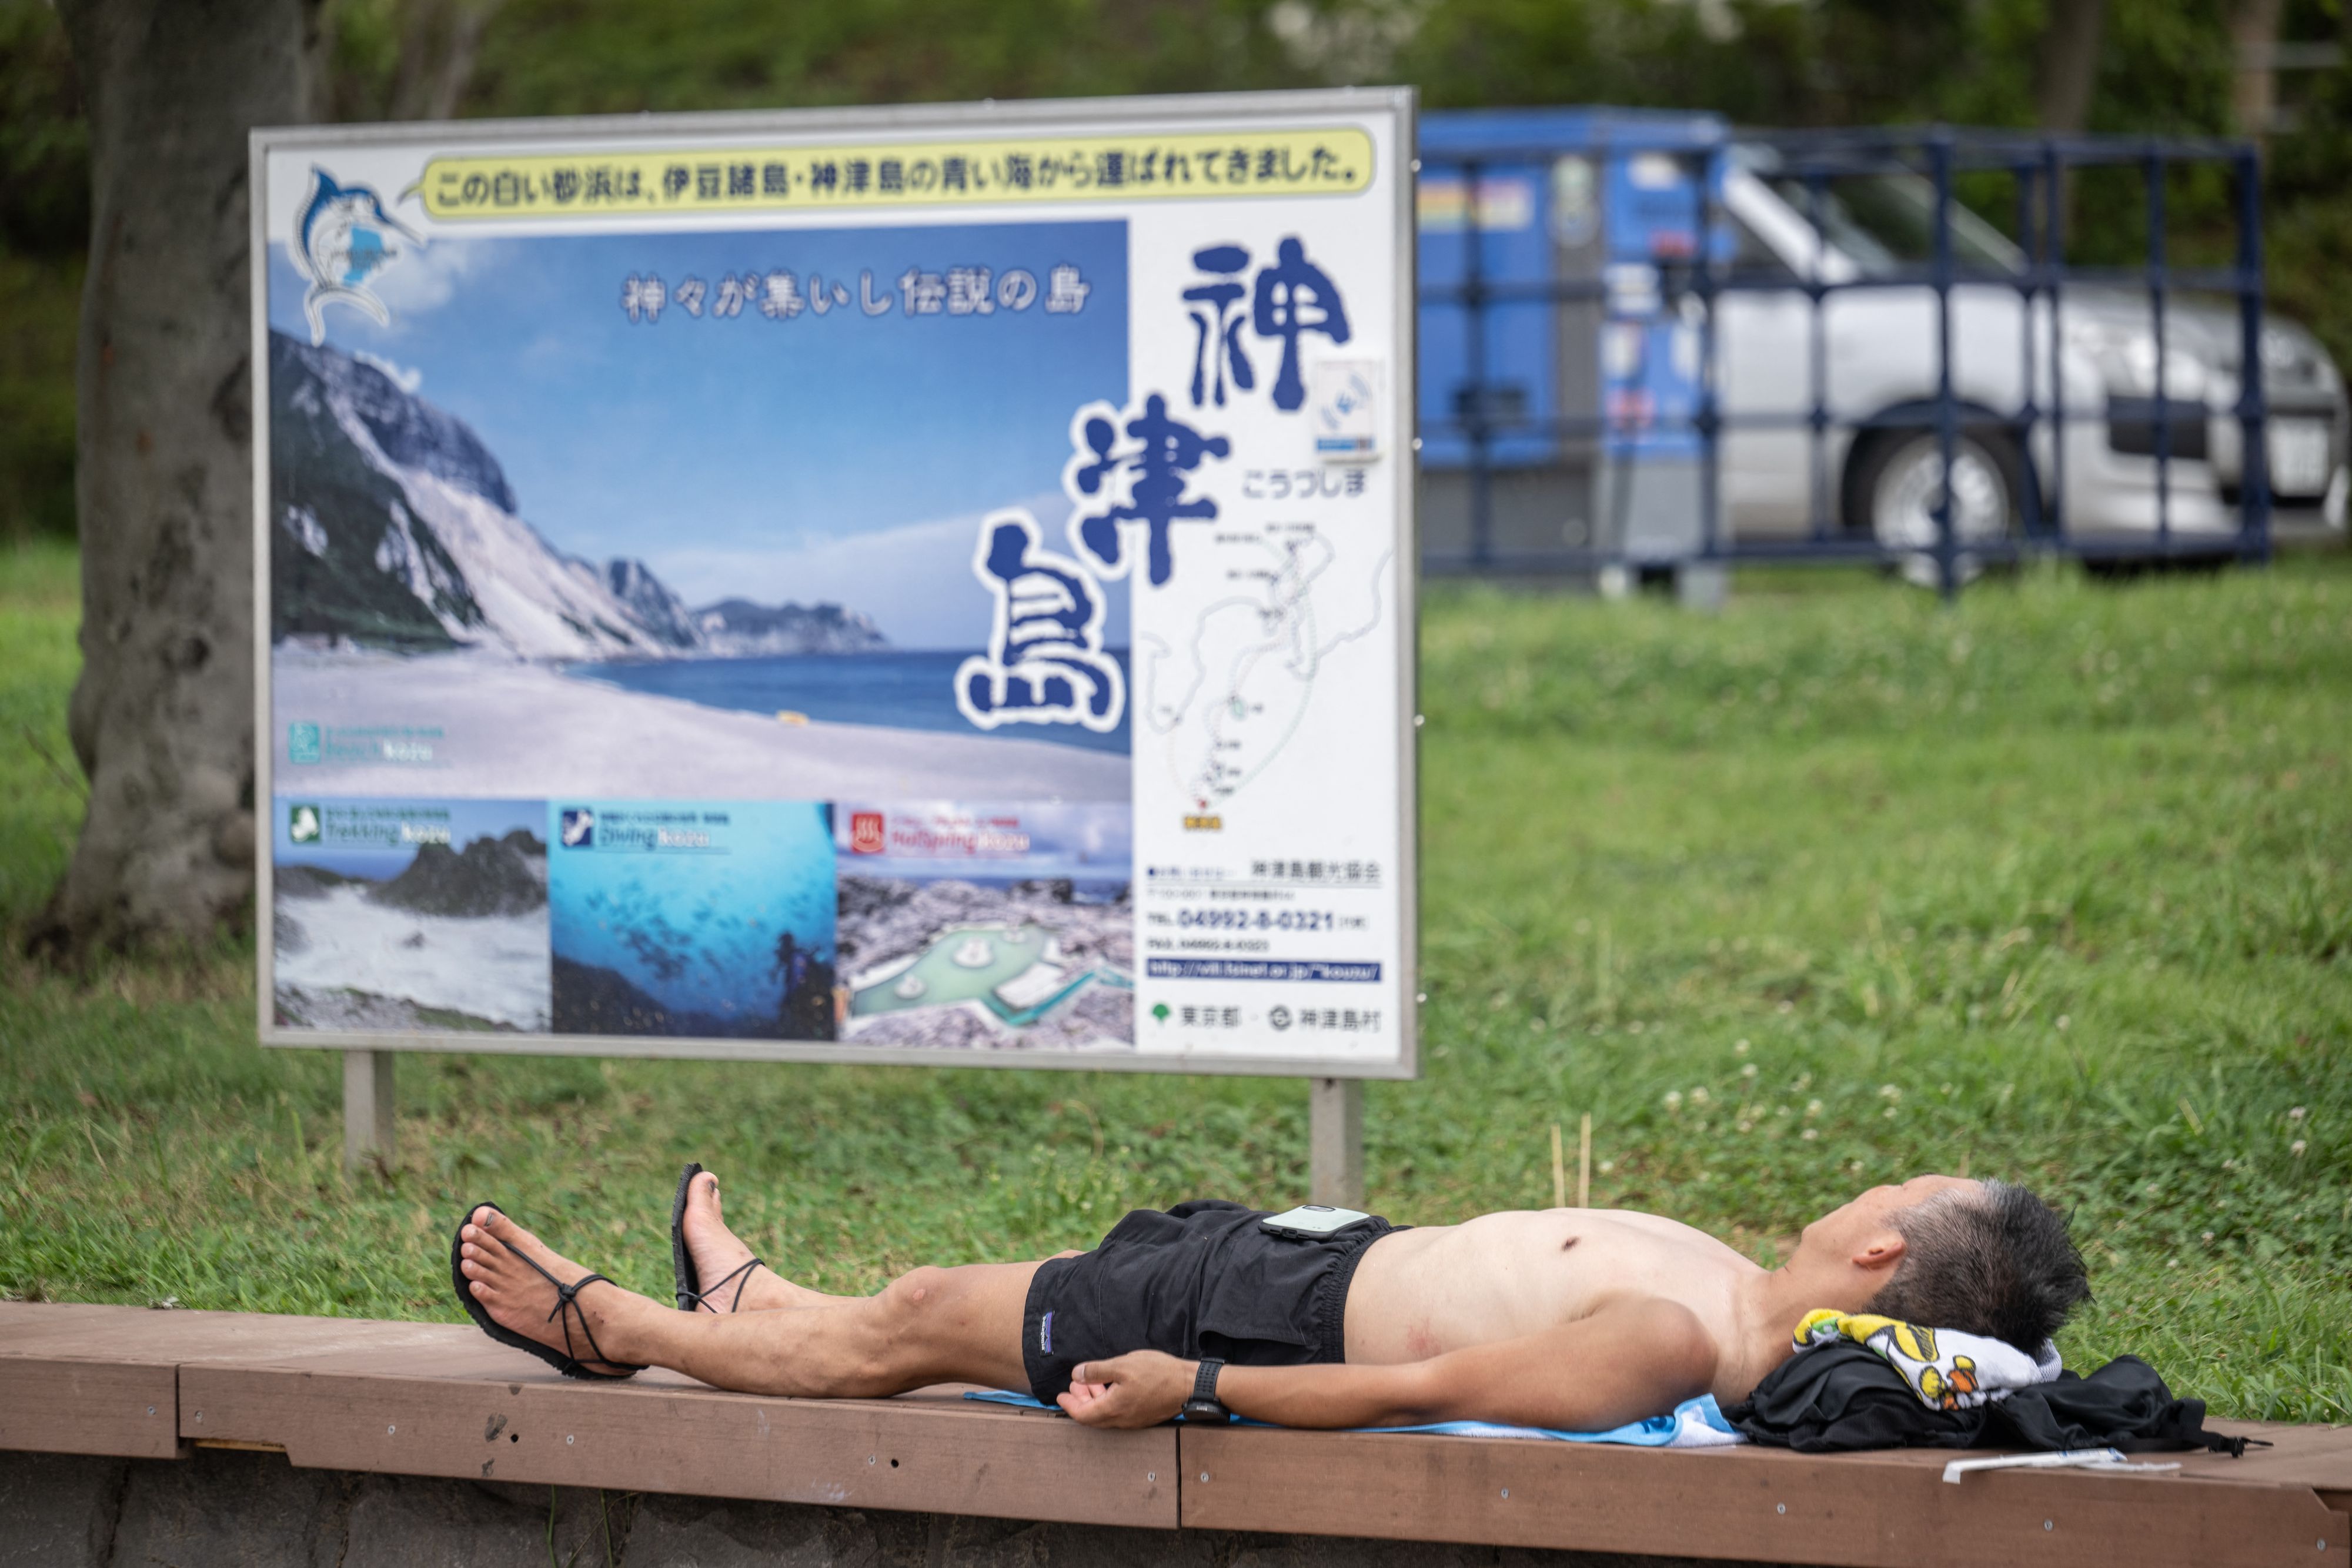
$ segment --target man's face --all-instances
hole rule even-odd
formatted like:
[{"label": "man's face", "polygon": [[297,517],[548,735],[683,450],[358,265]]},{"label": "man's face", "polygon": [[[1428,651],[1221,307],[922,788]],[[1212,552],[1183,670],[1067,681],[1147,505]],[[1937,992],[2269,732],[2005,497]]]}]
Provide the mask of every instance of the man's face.
[{"label": "man's face", "polygon": [[1980,1193],[1983,1184],[1972,1179],[1933,1174],[1920,1176],[1900,1184],[1874,1186],[1805,1228],[1800,1246],[1832,1255],[1854,1253],[1869,1244],[1870,1240],[1893,1229],[1895,1214],[1957,1188]]}]

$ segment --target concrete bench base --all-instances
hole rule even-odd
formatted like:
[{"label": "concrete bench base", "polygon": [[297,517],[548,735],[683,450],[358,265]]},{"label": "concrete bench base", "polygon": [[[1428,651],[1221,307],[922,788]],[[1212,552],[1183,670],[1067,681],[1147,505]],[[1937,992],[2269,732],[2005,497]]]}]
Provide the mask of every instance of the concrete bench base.
[{"label": "concrete bench base", "polygon": [[0,1452],[0,1565],[10,1568],[1679,1568],[1689,1561],[1463,1545],[1066,1524],[303,1469],[273,1454],[202,1448],[180,1462]]}]

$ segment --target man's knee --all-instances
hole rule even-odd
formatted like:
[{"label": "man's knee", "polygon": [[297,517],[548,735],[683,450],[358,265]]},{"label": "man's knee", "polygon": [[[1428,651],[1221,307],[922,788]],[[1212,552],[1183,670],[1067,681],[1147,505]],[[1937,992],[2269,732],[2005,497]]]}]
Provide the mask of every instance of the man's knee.
[{"label": "man's knee", "polygon": [[937,1354],[941,1342],[953,1336],[956,1316],[950,1309],[954,1294],[948,1270],[923,1266],[892,1281],[873,1301],[878,1311],[870,1321],[871,1331],[860,1345],[857,1359],[860,1376],[887,1383],[905,1377],[912,1368],[928,1364]]},{"label": "man's knee", "polygon": [[882,1293],[882,1301],[892,1322],[910,1326],[940,1316],[952,1291],[949,1270],[934,1266],[923,1266],[911,1270],[892,1281]]}]

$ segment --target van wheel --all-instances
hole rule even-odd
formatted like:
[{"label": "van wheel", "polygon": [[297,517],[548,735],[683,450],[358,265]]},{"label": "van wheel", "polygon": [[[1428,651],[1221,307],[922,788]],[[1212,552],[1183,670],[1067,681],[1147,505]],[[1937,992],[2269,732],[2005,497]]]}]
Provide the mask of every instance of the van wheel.
[{"label": "van wheel", "polygon": [[[1889,550],[1932,551],[1939,536],[1935,514],[1944,478],[1939,443],[1933,432],[1884,434],[1869,441],[1849,466],[1843,495],[1844,521],[1851,535],[1872,538]],[[1954,442],[1951,480],[1954,539],[1960,545],[2010,538],[2020,529],[2026,477],[2023,464],[2013,441],[1994,433],[1960,433]]]}]

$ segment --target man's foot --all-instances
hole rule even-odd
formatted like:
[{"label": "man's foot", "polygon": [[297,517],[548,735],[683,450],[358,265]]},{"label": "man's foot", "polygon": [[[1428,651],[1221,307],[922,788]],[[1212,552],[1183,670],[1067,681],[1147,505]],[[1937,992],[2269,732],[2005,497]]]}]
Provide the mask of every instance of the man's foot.
[{"label": "man's foot", "polygon": [[[590,1370],[610,1375],[625,1375],[636,1368],[599,1357],[599,1352],[616,1353],[615,1338],[626,1338],[626,1326],[615,1322],[633,1305],[652,1305],[610,1282],[599,1282],[573,1298],[572,1307],[558,1312],[558,1287],[538,1270],[541,1269],[566,1286],[593,1271],[563,1258],[500,1211],[486,1206],[475,1210],[461,1231],[460,1268],[477,1301],[502,1327],[571,1355]],[[519,1249],[540,1266],[535,1270],[516,1254]]]},{"label": "man's foot", "polygon": [[752,1263],[746,1275],[736,1275],[755,1254],[724,1222],[716,1174],[705,1170],[692,1177],[682,1221],[683,1237],[707,1296],[700,1309],[721,1313],[736,1311],[769,1311],[814,1305],[831,1299],[784,1281],[763,1264]]}]

